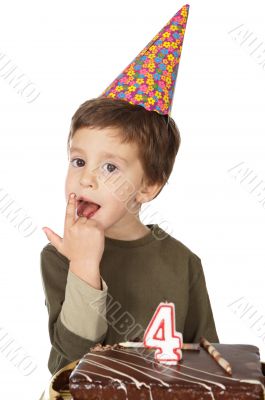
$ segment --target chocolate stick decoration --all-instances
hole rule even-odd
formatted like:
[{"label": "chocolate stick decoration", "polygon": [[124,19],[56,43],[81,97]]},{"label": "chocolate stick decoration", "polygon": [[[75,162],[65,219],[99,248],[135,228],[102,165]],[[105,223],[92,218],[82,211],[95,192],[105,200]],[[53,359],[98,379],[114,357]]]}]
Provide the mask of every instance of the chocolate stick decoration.
[{"label": "chocolate stick decoration", "polygon": [[232,370],[231,366],[221,355],[210,342],[209,342],[203,337],[201,337],[200,340],[200,344],[214,359],[229,375],[232,375]]}]

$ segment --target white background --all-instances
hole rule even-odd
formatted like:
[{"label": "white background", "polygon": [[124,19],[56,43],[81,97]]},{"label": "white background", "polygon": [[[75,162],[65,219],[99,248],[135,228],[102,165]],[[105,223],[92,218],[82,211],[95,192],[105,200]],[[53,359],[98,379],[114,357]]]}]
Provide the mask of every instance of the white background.
[{"label": "white background", "polygon": [[[0,53],[4,53],[35,85],[40,94],[34,102],[28,103],[4,78],[0,77],[1,134],[0,155],[0,195],[4,192],[29,216],[36,229],[28,238],[0,211],[1,258],[0,303],[0,333],[5,332],[31,359],[37,368],[27,377],[0,350],[1,398],[7,397],[38,400],[50,377],[47,364],[50,347],[47,323],[48,319],[40,273],[40,251],[49,242],[40,227],[49,226],[62,236],[65,208],[64,185],[67,168],[66,142],[72,115],[85,100],[99,95],[185,3],[171,0],[136,0],[129,2],[114,0],[62,2],[49,0],[44,2],[22,1],[5,2],[0,11]],[[169,221],[168,232],[186,245],[201,258],[220,341],[224,343],[249,343],[260,347],[261,359],[265,360],[264,259],[265,205],[261,201],[265,196],[264,184],[265,178],[264,152],[265,148],[264,94],[265,90],[265,60],[264,1],[196,1],[190,0],[190,10],[176,87],[172,115],[180,129],[182,142],[169,183],[150,205],[144,223],[158,223],[165,228],[163,220]],[[256,41],[243,43],[244,31],[238,36],[240,24]],[[241,179],[247,170],[252,171],[253,182]],[[260,49],[250,54],[261,42]],[[259,181],[259,189],[252,190]],[[241,170],[234,167],[241,163]]]}]

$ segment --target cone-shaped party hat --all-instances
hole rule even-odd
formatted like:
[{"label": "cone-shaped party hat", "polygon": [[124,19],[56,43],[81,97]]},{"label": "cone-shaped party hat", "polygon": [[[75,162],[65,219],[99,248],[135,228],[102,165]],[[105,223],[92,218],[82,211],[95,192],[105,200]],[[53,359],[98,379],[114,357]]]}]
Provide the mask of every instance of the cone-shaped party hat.
[{"label": "cone-shaped party hat", "polygon": [[154,111],[164,115],[170,114],[180,58],[188,16],[189,6],[187,3],[176,13],[166,25],[126,68],[108,87],[100,96],[125,100],[132,104],[140,105],[150,111]]}]

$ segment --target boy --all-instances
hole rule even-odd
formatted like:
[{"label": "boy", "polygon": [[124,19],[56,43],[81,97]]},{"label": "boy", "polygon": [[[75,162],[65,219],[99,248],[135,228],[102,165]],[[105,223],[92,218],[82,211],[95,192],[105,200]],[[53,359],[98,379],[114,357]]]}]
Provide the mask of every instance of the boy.
[{"label": "boy", "polygon": [[[163,71],[161,57],[165,55],[167,63],[176,61],[168,52],[156,51],[153,41],[135,60],[108,88],[99,98],[86,101],[74,114],[68,139],[69,166],[65,184],[65,195],[67,201],[63,239],[47,227],[43,228],[50,243],[44,247],[41,253],[41,271],[49,319],[49,333],[52,346],[48,363],[49,370],[53,374],[70,362],[80,358],[96,343],[112,344],[128,340],[142,340],[144,332],[156,308],[161,301],[173,302],[176,306],[176,330],[183,333],[183,342],[198,342],[202,335],[214,343],[218,340],[200,258],[187,247],[156,224],[142,224],[139,218],[140,205],[150,201],[158,195],[170,176],[180,144],[179,130],[169,114],[173,90],[171,78],[162,82]],[[167,30],[174,26],[181,26],[178,45],[182,44],[188,6],[184,6],[161,32],[163,39],[158,35],[155,45],[162,47],[164,38],[170,43]],[[145,70],[149,86],[155,85],[156,92],[146,93],[142,84]],[[156,76],[160,75],[161,85],[150,76],[151,68]],[[157,73],[149,60],[156,60],[159,65]],[[166,67],[167,79],[169,71],[176,80],[176,71]],[[77,195],[71,199],[70,193]],[[171,45],[164,47],[171,50]]]}]

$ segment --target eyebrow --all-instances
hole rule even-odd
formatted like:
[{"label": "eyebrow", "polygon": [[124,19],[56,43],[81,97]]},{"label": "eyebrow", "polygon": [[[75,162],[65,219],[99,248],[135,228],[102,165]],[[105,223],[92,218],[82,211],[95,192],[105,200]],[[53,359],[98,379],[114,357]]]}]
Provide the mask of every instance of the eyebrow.
[{"label": "eyebrow", "polygon": [[[112,153],[106,152],[102,152],[99,154],[105,155],[103,156],[119,159],[123,161],[127,164],[128,164],[128,160],[124,158],[119,156]],[[70,152],[77,151],[81,152],[79,153],[84,153],[84,150],[78,147],[74,147],[74,146],[70,148]]]}]

